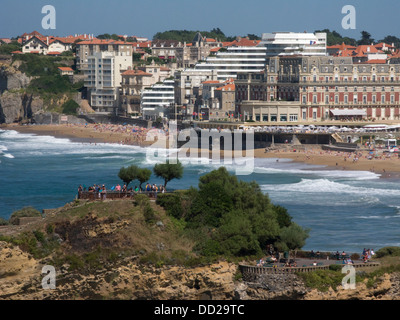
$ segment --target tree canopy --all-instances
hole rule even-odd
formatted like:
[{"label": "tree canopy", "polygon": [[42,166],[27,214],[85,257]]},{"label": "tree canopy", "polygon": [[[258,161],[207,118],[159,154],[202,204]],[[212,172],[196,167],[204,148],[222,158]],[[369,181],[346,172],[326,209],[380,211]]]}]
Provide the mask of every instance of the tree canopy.
[{"label": "tree canopy", "polygon": [[219,28],[214,28],[210,31],[206,31],[180,30],[170,30],[162,32],[158,32],[153,36],[153,40],[174,40],[182,42],[191,42],[199,31],[203,37],[212,38],[217,39],[221,41],[233,41],[236,37],[229,37],[225,35],[223,31]]},{"label": "tree canopy", "polygon": [[183,175],[183,170],[184,170],[182,165],[178,160],[176,164],[169,163],[169,161],[165,162],[167,163],[156,164],[153,169],[154,172],[156,176],[163,179],[164,181],[164,187],[166,187],[167,183],[172,180],[175,179],[181,179]]},{"label": "tree canopy", "polygon": [[272,245],[285,251],[292,249],[298,249],[304,246],[309,231],[295,224],[285,208],[272,204],[267,194],[263,193],[256,182],[245,182],[238,180],[236,176],[229,174],[226,168],[222,167],[200,177],[198,189],[192,188],[188,191],[171,194],[158,195],[157,203],[165,207],[169,215],[185,221],[185,230],[190,234],[194,235],[197,242],[196,250],[203,255],[208,256],[224,255],[240,257],[260,255],[267,245]]},{"label": "tree canopy", "polygon": [[141,188],[142,184],[150,179],[152,173],[150,169],[145,168],[141,168],[135,165],[132,165],[128,167],[127,168],[123,167],[119,170],[118,177],[128,186],[132,181],[137,180],[139,181],[139,186],[141,190]]}]

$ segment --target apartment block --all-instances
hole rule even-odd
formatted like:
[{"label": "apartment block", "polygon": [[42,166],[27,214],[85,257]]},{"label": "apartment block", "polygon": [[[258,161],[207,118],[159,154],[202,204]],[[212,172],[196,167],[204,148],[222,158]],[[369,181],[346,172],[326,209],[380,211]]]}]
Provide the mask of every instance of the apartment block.
[{"label": "apartment block", "polygon": [[132,60],[131,56],[122,55],[122,52],[96,52],[89,56],[87,58],[86,66],[84,70],[85,80],[84,84],[88,91],[88,96],[90,105],[96,112],[103,113],[111,113],[116,114],[119,103],[119,88],[121,87],[122,77],[120,74],[132,67]]},{"label": "apartment block", "polygon": [[76,45],[76,64],[78,70],[82,70],[86,68],[88,64],[88,60],[90,56],[93,56],[97,53],[106,52],[115,53],[115,56],[129,57],[129,58],[132,63],[132,50],[133,52],[132,44],[128,42],[112,40],[107,39],[107,40],[94,39],[78,42]]},{"label": "apartment block", "polygon": [[262,39],[259,45],[267,48],[267,57],[278,56],[296,55],[307,56],[327,56],[327,33],[313,33],[277,32],[262,34]]}]

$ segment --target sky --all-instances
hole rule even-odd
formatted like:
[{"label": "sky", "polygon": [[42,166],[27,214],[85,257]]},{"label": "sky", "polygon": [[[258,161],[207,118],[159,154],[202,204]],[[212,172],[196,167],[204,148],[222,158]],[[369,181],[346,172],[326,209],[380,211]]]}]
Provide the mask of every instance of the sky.
[{"label": "sky", "polygon": [[[296,32],[312,32],[323,29],[335,30],[341,35],[357,39],[361,39],[361,31],[368,31],[373,39],[380,40],[389,35],[400,37],[400,0],[295,0],[132,0],[1,0],[0,13],[0,37],[13,37],[36,30],[45,35],[62,36],[78,34],[92,34],[97,35],[105,33],[152,38],[156,32],[171,30],[190,30],[209,31],[214,28],[219,28],[228,36],[254,34],[259,36],[267,32],[289,31]],[[356,14],[356,22],[355,29],[342,29],[342,21],[346,14],[341,13],[345,4],[354,6]],[[42,20],[47,15],[42,13],[42,8],[46,5],[52,5],[56,11],[56,29],[42,29]]]}]

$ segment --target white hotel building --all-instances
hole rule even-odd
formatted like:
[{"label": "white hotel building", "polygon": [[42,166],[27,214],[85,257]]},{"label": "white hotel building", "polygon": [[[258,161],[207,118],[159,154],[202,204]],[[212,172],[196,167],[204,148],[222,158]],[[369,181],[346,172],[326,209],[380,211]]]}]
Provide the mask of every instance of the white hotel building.
[{"label": "white hotel building", "polygon": [[267,57],[278,56],[298,55],[305,56],[327,56],[327,51],[326,47],[327,41],[327,33],[305,33],[283,32],[274,32],[272,33],[262,33],[262,40],[259,45],[265,47],[267,50]]},{"label": "white hotel building", "polygon": [[164,80],[163,84],[158,83],[153,85],[149,88],[144,89],[141,94],[141,107],[142,115],[143,119],[151,119],[155,120],[159,117],[164,117],[167,108],[173,106],[175,101],[174,88],[174,80]]},{"label": "white hotel building", "polygon": [[121,86],[122,78],[121,73],[132,66],[132,57],[116,52],[97,52],[87,58],[87,65],[84,69],[85,81],[85,86],[88,90],[88,98],[91,106],[97,113],[116,113],[116,109],[118,105],[119,93],[119,87]]},{"label": "white hotel building", "polygon": [[264,70],[266,61],[266,47],[248,46],[250,47],[228,47],[225,51],[220,50],[215,56],[209,56],[206,61],[195,65],[195,69],[201,71],[216,71],[218,80],[226,80],[231,78],[236,79],[237,73],[257,73]]}]

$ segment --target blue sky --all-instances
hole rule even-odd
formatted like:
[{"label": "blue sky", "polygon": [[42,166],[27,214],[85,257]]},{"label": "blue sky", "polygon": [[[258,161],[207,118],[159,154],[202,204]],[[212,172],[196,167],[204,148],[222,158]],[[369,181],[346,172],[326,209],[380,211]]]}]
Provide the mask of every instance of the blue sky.
[{"label": "blue sky", "polygon": [[[388,35],[394,35],[400,38],[400,0],[299,0],[282,0],[278,1],[260,0],[120,0],[1,0],[0,13],[0,37],[11,37],[36,30],[43,34],[63,36],[71,34],[95,34],[110,33],[134,35],[152,38],[156,32],[174,29],[199,30],[209,30],[218,26],[227,36],[254,34],[260,35],[265,32],[283,31],[304,32],[312,32],[319,29],[335,30],[342,35],[359,39],[362,30],[367,30],[376,41]],[[342,30],[342,8],[346,5],[353,5],[356,10],[356,30]],[[41,12],[44,5],[53,5],[56,10],[56,30],[44,30],[41,23],[44,16]]]}]

